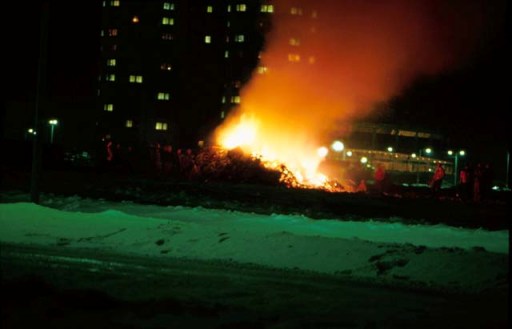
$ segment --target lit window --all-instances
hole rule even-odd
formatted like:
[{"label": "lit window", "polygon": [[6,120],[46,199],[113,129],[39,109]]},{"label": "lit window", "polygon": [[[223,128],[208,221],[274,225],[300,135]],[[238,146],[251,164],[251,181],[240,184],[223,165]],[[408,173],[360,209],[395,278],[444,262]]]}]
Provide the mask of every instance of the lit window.
[{"label": "lit window", "polygon": [[231,12],[231,5],[228,5],[227,8],[227,12]]},{"label": "lit window", "polygon": [[100,36],[103,37],[105,33],[104,30],[101,30],[100,32]]},{"label": "lit window", "polygon": [[113,51],[116,51],[118,47],[117,44],[113,44],[111,47],[112,52]]},{"label": "lit window", "polygon": [[107,66],[116,66],[116,59],[108,59],[107,62]]},{"label": "lit window", "polygon": [[168,100],[170,99],[170,95],[169,93],[159,92],[157,95],[157,99],[160,100]]},{"label": "lit window", "polygon": [[239,104],[240,102],[240,96],[232,96],[231,99],[231,103],[234,104]]},{"label": "lit window", "polygon": [[143,77],[139,75],[130,75],[129,78],[129,82],[132,83],[142,83],[143,81]]},{"label": "lit window", "polygon": [[258,66],[257,71],[259,74],[263,74],[267,73],[268,69],[266,66]]},{"label": "lit window", "polygon": [[116,29],[109,29],[108,31],[108,35],[111,36],[117,36],[118,34],[118,30]]},{"label": "lit window", "polygon": [[274,12],[274,8],[273,5],[263,5],[262,4],[260,12],[261,11],[262,12],[268,13],[272,13]]},{"label": "lit window", "polygon": [[289,45],[294,46],[299,46],[300,44],[300,40],[297,38],[290,38],[289,43]]},{"label": "lit window", "polygon": [[106,7],[106,1],[103,1],[102,4],[103,7]]},{"label": "lit window", "polygon": [[162,20],[162,24],[165,25],[174,25],[174,19],[169,17],[163,17]]},{"label": "lit window", "polygon": [[227,21],[226,26],[229,27],[231,26],[231,22],[229,21]]},{"label": "lit window", "polygon": [[132,19],[132,23],[139,23],[139,19],[138,16],[134,16]]},{"label": "lit window", "polygon": [[114,107],[114,105],[112,104],[104,104],[104,111],[111,112],[113,111]]},{"label": "lit window", "polygon": [[206,35],[204,38],[204,42],[208,44],[212,43],[211,42],[211,37],[210,35]]},{"label": "lit window", "polygon": [[111,81],[112,82],[116,80],[116,78],[115,74],[109,74],[106,76],[106,80],[109,81]]},{"label": "lit window", "polygon": [[300,62],[300,55],[296,54],[288,54],[288,61],[293,62]]},{"label": "lit window", "polygon": [[120,1],[118,0],[112,0],[111,2],[110,0],[110,5],[113,7],[119,7],[120,5]]},{"label": "lit window", "polygon": [[316,62],[316,58],[314,56],[310,56],[308,59],[309,64],[314,64]]},{"label": "lit window", "polygon": [[229,58],[229,50],[225,50],[224,56],[225,58]]},{"label": "lit window", "polygon": [[224,95],[222,98],[222,104],[225,104],[226,102],[226,98]]},{"label": "lit window", "polygon": [[167,130],[168,127],[166,122],[156,122],[155,126],[155,130],[165,130],[163,131]]},{"label": "lit window", "polygon": [[221,119],[224,119],[225,117],[225,112],[223,111],[221,111]]},{"label": "lit window", "polygon": [[208,7],[207,5],[206,12],[208,13],[212,13],[213,11],[213,6],[209,5]]},{"label": "lit window", "polygon": [[130,128],[134,127],[133,126],[133,121],[131,120],[126,120],[125,125],[125,127]]},{"label": "lit window", "polygon": [[164,2],[163,7],[164,10],[174,10],[174,3]]},{"label": "lit window", "polygon": [[174,38],[172,34],[168,33],[163,33],[161,37],[163,41],[164,40],[173,40],[173,38]]},{"label": "lit window", "polygon": [[167,63],[164,63],[160,65],[160,69],[163,70],[167,71],[171,71],[172,67],[171,64]]},{"label": "lit window", "polygon": [[237,4],[236,7],[236,11],[241,12],[245,12],[246,10],[246,5],[244,4]]},{"label": "lit window", "polygon": [[302,13],[302,8],[292,7],[290,11],[291,14],[294,15],[302,15],[303,11]]},{"label": "lit window", "polygon": [[235,42],[240,42],[238,43],[244,42],[245,38],[243,34],[239,35],[236,35],[235,38]]}]

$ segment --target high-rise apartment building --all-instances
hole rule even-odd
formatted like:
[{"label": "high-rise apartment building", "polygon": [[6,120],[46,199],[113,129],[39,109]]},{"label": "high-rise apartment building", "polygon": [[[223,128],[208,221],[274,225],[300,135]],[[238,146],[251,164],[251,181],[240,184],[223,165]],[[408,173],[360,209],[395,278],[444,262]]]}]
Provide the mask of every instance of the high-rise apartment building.
[{"label": "high-rise apartment building", "polygon": [[258,62],[258,55],[263,46],[265,34],[269,27],[270,17],[273,13],[273,4],[252,0],[227,0],[223,1],[205,0],[175,0],[159,1],[127,0],[104,0],[103,5],[101,39],[101,59],[98,96],[99,108],[98,131],[103,136],[108,135],[120,143],[166,143],[195,146],[198,141],[206,139],[209,133],[220,123],[230,109],[240,103],[239,90],[250,77]]}]

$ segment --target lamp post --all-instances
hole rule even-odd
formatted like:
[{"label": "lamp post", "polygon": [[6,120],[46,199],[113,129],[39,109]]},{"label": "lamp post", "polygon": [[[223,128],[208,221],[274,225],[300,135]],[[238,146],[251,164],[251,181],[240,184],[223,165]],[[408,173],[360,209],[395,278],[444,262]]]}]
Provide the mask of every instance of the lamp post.
[{"label": "lamp post", "polygon": [[[420,159],[417,161],[421,161],[421,156],[422,158],[424,154],[424,152],[427,156],[430,155],[432,153],[432,149],[429,147],[422,149],[419,150],[419,157]],[[419,165],[418,168],[416,172],[416,183],[419,184],[419,172],[421,168]],[[413,153],[412,157],[414,158],[417,156]]]},{"label": "lamp post", "polygon": [[50,119],[48,122],[50,126],[51,130],[50,131],[50,143],[53,144],[54,136],[54,131],[55,127],[58,123],[58,120],[56,119]]},{"label": "lamp post", "polygon": [[460,152],[453,152],[452,150],[448,150],[448,155],[454,157],[454,161],[453,178],[453,182],[454,186],[457,186],[458,180],[458,164],[459,156],[463,156],[465,155],[465,151],[463,150],[458,151]]},{"label": "lamp post", "polygon": [[[345,160],[345,147],[343,142],[338,140],[335,140],[331,145],[331,149],[337,153],[337,154],[342,153],[341,160]],[[336,157],[339,159],[339,156]]]}]

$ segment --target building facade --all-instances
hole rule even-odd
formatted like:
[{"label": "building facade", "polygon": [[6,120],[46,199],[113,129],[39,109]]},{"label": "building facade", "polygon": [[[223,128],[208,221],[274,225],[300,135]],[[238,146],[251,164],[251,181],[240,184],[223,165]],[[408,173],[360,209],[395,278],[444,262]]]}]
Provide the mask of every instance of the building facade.
[{"label": "building facade", "polygon": [[262,48],[265,34],[269,26],[272,5],[256,1],[212,1],[177,0],[165,1],[107,0],[102,2],[101,59],[98,96],[98,138],[108,137],[123,144],[141,144],[164,143],[192,147],[208,138],[209,134],[222,120],[230,109],[240,103],[239,90],[249,79],[258,62],[258,55]]}]

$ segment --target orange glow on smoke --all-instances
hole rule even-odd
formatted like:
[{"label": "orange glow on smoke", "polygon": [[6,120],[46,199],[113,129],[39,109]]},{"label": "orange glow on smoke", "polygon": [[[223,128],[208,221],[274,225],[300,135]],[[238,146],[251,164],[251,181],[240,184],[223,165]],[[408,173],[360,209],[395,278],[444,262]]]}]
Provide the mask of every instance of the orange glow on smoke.
[{"label": "orange glow on smoke", "polygon": [[[354,120],[374,115],[376,106],[399,94],[404,87],[419,75],[434,74],[452,65],[456,57],[467,48],[469,40],[458,38],[457,32],[469,33],[456,22],[462,22],[457,11],[439,10],[444,1],[399,0],[381,1],[306,0],[294,2],[283,0],[274,5],[273,28],[268,36],[264,52],[260,57],[260,68],[256,69],[251,80],[240,92],[240,105],[216,131],[216,142],[229,149],[240,147],[247,153],[259,156],[270,166],[284,164],[302,184],[318,186],[326,182],[327,177],[316,171],[326,155],[317,153],[320,147],[331,144],[334,137],[339,139],[342,126]],[[295,10],[295,15],[291,14],[290,8],[299,8]]]}]

